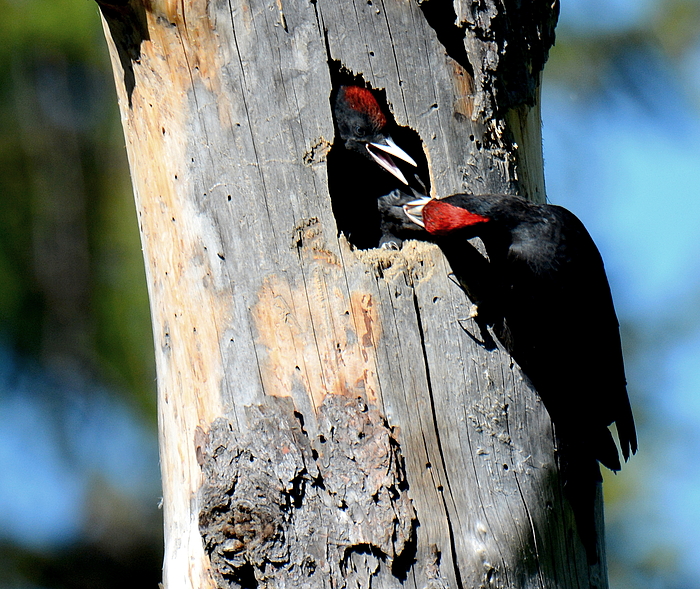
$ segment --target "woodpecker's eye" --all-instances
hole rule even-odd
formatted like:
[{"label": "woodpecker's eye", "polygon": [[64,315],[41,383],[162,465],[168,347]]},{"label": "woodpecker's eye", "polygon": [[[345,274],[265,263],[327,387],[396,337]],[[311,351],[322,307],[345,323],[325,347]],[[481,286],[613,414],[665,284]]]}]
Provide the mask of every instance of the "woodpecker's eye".
[{"label": "woodpecker's eye", "polygon": [[354,134],[358,137],[363,137],[366,135],[366,131],[364,127],[358,125],[358,126],[355,127]]}]

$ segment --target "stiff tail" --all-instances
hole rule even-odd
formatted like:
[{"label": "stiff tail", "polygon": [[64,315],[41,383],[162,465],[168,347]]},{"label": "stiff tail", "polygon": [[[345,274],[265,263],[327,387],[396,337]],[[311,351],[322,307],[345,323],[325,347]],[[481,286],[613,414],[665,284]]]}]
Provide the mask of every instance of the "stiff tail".
[{"label": "stiff tail", "polygon": [[627,461],[629,457],[637,452],[637,438],[635,426],[629,399],[625,398],[624,405],[619,412],[619,416],[616,420],[616,425],[621,448],[624,459]]},{"label": "stiff tail", "polygon": [[616,472],[621,470],[621,465],[618,450],[611,432],[607,427],[601,427],[595,436],[591,436],[590,443],[595,445],[592,448],[592,454],[598,461],[609,469]]}]

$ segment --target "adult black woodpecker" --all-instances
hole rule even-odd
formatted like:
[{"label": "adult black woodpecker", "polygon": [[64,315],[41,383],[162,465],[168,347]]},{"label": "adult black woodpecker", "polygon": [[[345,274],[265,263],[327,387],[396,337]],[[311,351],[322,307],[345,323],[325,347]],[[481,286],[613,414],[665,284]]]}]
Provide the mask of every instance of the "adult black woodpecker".
[{"label": "adult black woodpecker", "polygon": [[[420,164],[395,142],[391,135],[398,133],[404,135],[388,113],[383,110],[374,93],[369,89],[355,85],[344,85],[339,87],[334,98],[333,109],[336,128],[336,142],[328,157],[330,191],[335,215],[340,229],[355,246],[362,248],[375,247],[383,243],[385,239],[392,240],[391,236],[382,236],[379,225],[380,219],[376,199],[401,186],[408,190],[411,186],[425,193],[425,189],[415,176]],[[425,159],[421,151],[416,157]]]},{"label": "adult black woodpecker", "polygon": [[601,479],[599,463],[616,472],[621,468],[618,450],[609,428],[615,422],[624,461],[637,451],[636,431],[627,391],[619,329],[610,289],[600,253],[581,221],[569,211],[559,206],[533,203],[516,196],[458,194],[441,199],[424,198],[416,200],[395,190],[380,201],[385,227],[401,236],[429,239],[440,246],[463,284],[469,285],[468,269],[462,263],[463,253],[469,245],[464,240],[477,236],[482,240],[488,255],[488,287],[479,289],[478,314],[486,313],[496,335],[538,392],[554,424],[565,491],[573,509],[579,533],[591,563],[597,561],[594,504],[597,484]]}]

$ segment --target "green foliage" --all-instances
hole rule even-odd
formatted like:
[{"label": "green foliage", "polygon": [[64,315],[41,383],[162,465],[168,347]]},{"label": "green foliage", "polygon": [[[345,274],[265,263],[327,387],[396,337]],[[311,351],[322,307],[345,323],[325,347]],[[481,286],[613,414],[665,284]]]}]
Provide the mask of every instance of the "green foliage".
[{"label": "green foliage", "polygon": [[104,51],[94,51],[97,44],[104,44],[104,40],[100,39],[99,12],[96,2],[89,0],[0,0],[0,56],[5,63],[7,55],[30,50],[34,47],[39,47],[64,52],[89,60],[102,59]]},{"label": "green foliage", "polygon": [[623,53],[658,52],[674,67],[694,48],[700,34],[700,3],[696,0],[657,0],[648,17],[628,28],[597,29],[573,28],[565,22],[561,23],[556,32],[556,43],[546,67],[546,78],[562,82],[577,93],[592,94],[600,91],[603,78],[609,73],[610,68]]},{"label": "green foliage", "polygon": [[149,313],[139,238],[111,71],[96,2],[89,0],[0,0],[0,208],[0,336],[15,348],[55,365],[56,356],[69,357],[69,363],[125,392],[155,420],[154,367]]},{"label": "green foliage", "polygon": [[659,3],[653,18],[649,22],[650,32],[653,38],[657,39],[666,54],[674,59],[682,57],[688,49],[693,47],[700,35],[700,3],[695,0],[675,0]]}]

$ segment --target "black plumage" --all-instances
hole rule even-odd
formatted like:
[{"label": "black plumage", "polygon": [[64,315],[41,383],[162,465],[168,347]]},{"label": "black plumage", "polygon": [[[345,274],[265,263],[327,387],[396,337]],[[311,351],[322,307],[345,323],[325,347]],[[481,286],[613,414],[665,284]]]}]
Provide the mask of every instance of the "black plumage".
[{"label": "black plumage", "polygon": [[392,240],[391,236],[382,234],[377,206],[378,198],[399,187],[426,190],[415,174],[422,172],[427,175],[427,163],[420,147],[420,140],[414,132],[397,126],[384,103],[374,91],[358,85],[341,85],[333,96],[333,111],[336,130],[336,141],[328,156],[329,187],[335,216],[340,230],[356,247],[371,248]]},{"label": "black plumage", "polygon": [[[597,482],[601,480],[598,461],[615,472],[621,467],[618,451],[608,426],[616,424],[622,455],[626,461],[637,449],[635,426],[627,393],[619,326],[602,259],[596,246],[580,220],[568,210],[555,205],[535,204],[516,196],[456,194],[439,200],[424,199],[402,206],[413,199],[396,191],[379,201],[385,229],[405,238],[410,236],[434,240],[446,255],[459,279],[478,306],[478,315],[492,325],[496,335],[535,387],[552,418],[560,447],[560,461],[566,492],[574,510],[580,535],[586,546],[591,561],[595,560],[595,529],[593,508]],[[474,258],[465,239],[476,236],[483,241],[489,260],[487,270],[476,268],[481,277],[474,287],[469,275],[471,265],[463,261]]]}]

